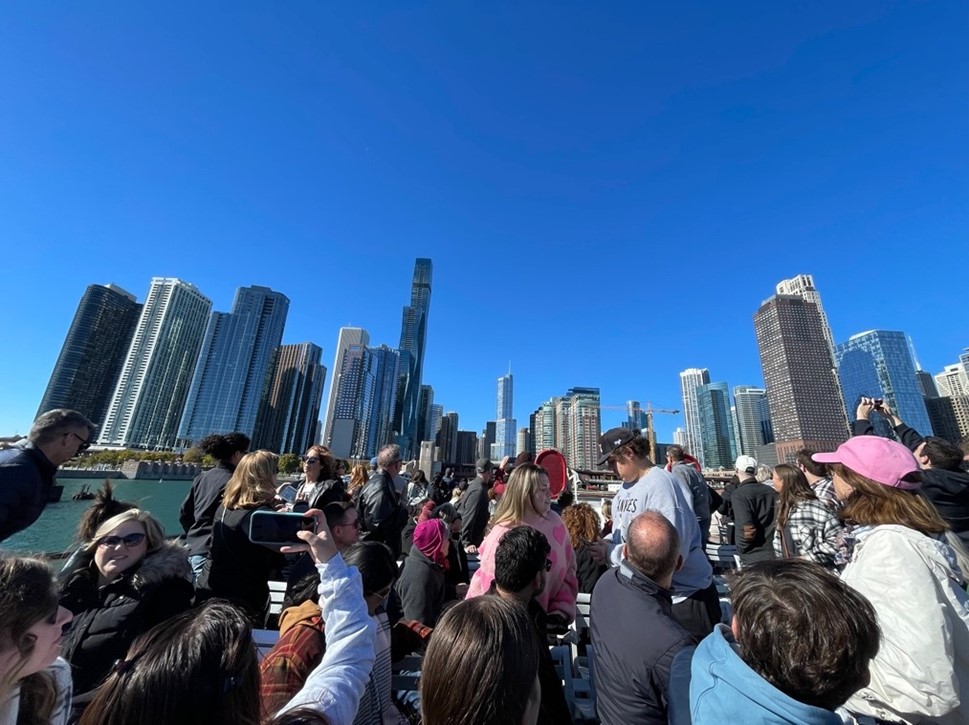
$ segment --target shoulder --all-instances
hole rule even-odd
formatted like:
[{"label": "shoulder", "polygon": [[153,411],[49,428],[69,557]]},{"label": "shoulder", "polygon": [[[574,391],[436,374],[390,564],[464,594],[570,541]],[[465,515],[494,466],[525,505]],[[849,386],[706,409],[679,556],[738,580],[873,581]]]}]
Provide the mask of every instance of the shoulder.
[{"label": "shoulder", "polygon": [[132,577],[132,586],[136,589],[144,589],[152,585],[156,586],[168,580],[180,580],[187,583],[191,570],[188,560],[188,551],[178,543],[165,541],[159,549],[146,556],[141,565]]}]

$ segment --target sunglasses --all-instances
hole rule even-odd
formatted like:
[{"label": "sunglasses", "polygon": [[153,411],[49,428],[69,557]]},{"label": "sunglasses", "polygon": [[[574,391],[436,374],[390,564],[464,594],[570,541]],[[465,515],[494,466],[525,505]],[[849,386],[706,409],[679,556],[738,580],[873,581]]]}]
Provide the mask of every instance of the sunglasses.
[{"label": "sunglasses", "polygon": [[308,464],[319,463],[321,458],[315,456],[305,457],[301,457],[303,462]]},{"label": "sunglasses", "polygon": [[71,432],[67,434],[73,436],[81,442],[78,448],[79,453],[84,451],[90,448],[91,442],[75,433]]},{"label": "sunglasses", "polygon": [[144,540],[146,536],[144,533],[134,533],[123,536],[106,536],[101,538],[98,542],[98,546],[104,548],[114,548],[122,544],[126,548],[131,548],[140,545]]}]

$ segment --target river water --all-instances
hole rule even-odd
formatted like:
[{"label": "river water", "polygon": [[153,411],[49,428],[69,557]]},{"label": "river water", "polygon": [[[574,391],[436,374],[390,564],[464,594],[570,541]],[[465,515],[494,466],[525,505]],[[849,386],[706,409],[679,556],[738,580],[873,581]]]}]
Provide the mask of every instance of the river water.
[{"label": "river water", "polygon": [[[93,501],[75,501],[70,498],[86,483],[95,492],[102,484],[104,479],[62,479],[57,482],[65,486],[61,502],[48,505],[42,515],[33,525],[1,543],[3,549],[34,553],[61,552],[73,547],[75,530],[81,514]],[[163,525],[167,535],[181,534],[178,518],[179,508],[191,486],[192,480],[160,481],[130,480],[121,479],[112,481],[115,499],[134,502],[154,515]]]}]

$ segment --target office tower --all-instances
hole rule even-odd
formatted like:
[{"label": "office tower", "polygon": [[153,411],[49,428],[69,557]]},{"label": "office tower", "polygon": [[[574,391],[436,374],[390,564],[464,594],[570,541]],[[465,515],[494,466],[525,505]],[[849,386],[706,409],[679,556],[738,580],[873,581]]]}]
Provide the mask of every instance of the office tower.
[{"label": "office tower", "polygon": [[633,430],[646,431],[646,415],[640,405],[639,401],[627,401],[626,405],[627,415],[627,420],[624,427]]},{"label": "office tower", "polygon": [[815,286],[812,275],[802,274],[787,280],[783,280],[776,285],[776,295],[791,295],[800,297],[806,301],[814,303],[821,320],[823,336],[833,361],[834,357],[835,344],[828,320],[821,302],[820,295]]},{"label": "office tower", "polygon": [[497,385],[496,426],[495,441],[490,450],[490,459],[498,462],[507,456],[515,457],[516,453],[515,449],[517,425],[517,421],[513,418],[513,377],[510,372],[498,378]]},{"label": "office tower", "polygon": [[442,405],[436,404],[431,404],[429,415],[430,420],[428,434],[428,440],[435,441],[442,424],[442,420],[444,416],[444,409]]},{"label": "office tower", "polygon": [[68,408],[77,410],[91,421],[100,424],[104,419],[130,344],[142,307],[131,294],[113,284],[105,285],[89,285],[81,299],[37,412],[37,416],[52,409]]},{"label": "office tower", "polygon": [[336,458],[369,458],[373,456],[373,442],[369,439],[377,382],[375,358],[370,348],[364,345],[350,344],[343,356],[343,367],[339,374],[339,382],[331,430],[330,449]]},{"label": "office tower", "polygon": [[307,342],[281,346],[276,350],[271,368],[269,384],[261,402],[251,446],[251,450],[266,449],[280,454],[287,453],[302,454],[318,440],[319,426],[319,415],[327,369],[322,363],[322,348],[312,343]]},{"label": "office tower", "polygon": [[798,296],[776,295],[763,303],[755,315],[754,323],[774,434],[777,459],[781,462],[791,462],[799,448],[823,451],[833,450],[848,438],[848,433],[843,404],[817,305]]},{"label": "office tower", "polygon": [[969,396],[965,395],[926,398],[925,402],[932,429],[935,435],[957,444],[964,440],[969,439]]},{"label": "office tower", "polygon": [[362,328],[348,327],[342,327],[339,332],[327,401],[327,407],[324,419],[324,429],[320,440],[323,445],[332,448],[332,428],[336,413],[336,409],[341,373],[344,368],[344,357],[348,348],[352,345],[367,346],[370,340],[368,332]]},{"label": "office tower", "polygon": [[709,369],[690,368],[680,373],[681,390],[684,416],[686,424],[687,440],[686,451],[698,459],[702,460],[703,441],[702,436],[702,427],[697,404],[696,393],[696,387],[710,382]]},{"label": "office tower", "polygon": [[421,442],[420,452],[418,461],[419,469],[425,472],[428,479],[432,479],[437,473],[441,471],[441,465],[436,454],[440,451],[435,445],[433,441],[426,440]]},{"label": "office tower", "polygon": [[736,456],[733,444],[734,434],[730,410],[728,385],[724,382],[715,382],[696,386],[696,398],[701,428],[702,450],[702,465],[708,469],[732,469]]},{"label": "office tower", "polygon": [[558,405],[558,398],[553,398],[541,404],[530,417],[530,434],[531,442],[530,449],[536,454],[544,450],[556,448],[556,440],[555,436],[556,428],[555,412]]},{"label": "office tower", "polygon": [[938,392],[943,396],[969,395],[969,365],[961,362],[954,364],[945,366],[943,371],[935,376],[935,380]]},{"label": "office tower", "polygon": [[453,465],[457,463],[457,452],[458,416],[457,412],[451,411],[442,418],[441,427],[436,440],[437,445],[441,450],[441,458],[445,465]]},{"label": "office tower", "polygon": [[410,304],[403,308],[400,343],[401,367],[398,397],[398,408],[395,412],[394,419],[404,457],[411,458],[420,448],[417,440],[419,412],[418,408],[426,341],[427,325],[431,293],[432,263],[430,259],[417,258],[412,281]]},{"label": "office tower", "polygon": [[[851,336],[848,341],[836,346],[835,355],[843,397],[852,419],[861,397],[883,398],[888,407],[910,426],[924,435],[931,435],[931,427],[909,342],[902,332],[879,330],[871,330]],[[875,414],[869,418],[878,435],[895,438],[892,426],[883,416]]]},{"label": "office tower", "polygon": [[478,450],[478,441],[477,434],[472,431],[458,431],[456,442],[456,463],[463,466],[473,466],[476,462]]},{"label": "office tower", "polygon": [[520,428],[518,431],[516,445],[516,455],[519,455],[524,452],[529,452],[536,453],[529,448],[530,436],[530,432],[528,428]]},{"label": "office tower", "polygon": [[[431,429],[431,407],[433,404],[434,391],[432,386],[424,384],[421,386],[418,407],[418,429],[417,440],[421,442],[425,440],[433,440],[433,436],[429,432]],[[399,352],[398,354],[398,368],[399,366]]]},{"label": "office tower", "polygon": [[762,447],[773,442],[773,434],[766,391],[762,388],[750,386],[735,386],[734,393],[736,416],[738,448],[737,454],[749,455],[761,460],[763,456]]},{"label": "office tower", "polygon": [[[394,406],[397,396],[397,386],[399,382],[400,360],[399,352],[385,345],[381,345],[376,348],[369,348],[372,359],[375,388],[373,394],[373,401],[369,418],[369,425],[363,457],[373,458],[382,446],[395,442],[395,432],[392,427]],[[432,397],[433,393],[429,386],[424,386],[429,392]]]},{"label": "office tower", "polygon": [[166,450],[175,447],[178,426],[186,399],[211,308],[211,301],[192,285],[175,278],[154,277],[151,283],[104,421],[98,441],[101,445]]},{"label": "office tower", "polygon": [[285,295],[262,286],[238,287],[229,313],[211,312],[178,432],[179,445],[186,449],[209,434],[239,431],[252,438],[275,351],[280,345],[290,302]]},{"label": "office tower", "polygon": [[480,440],[479,453],[479,457],[491,459],[491,448],[496,440],[496,421],[487,421]]},{"label": "office tower", "polygon": [[938,390],[935,383],[934,377],[926,371],[922,370],[917,370],[917,378],[920,390],[924,398],[933,398],[939,396]]},{"label": "office tower", "polygon": [[674,436],[674,443],[686,449],[688,446],[688,440],[687,433],[685,429],[681,427],[677,427],[674,431],[673,438]]},{"label": "office tower", "polygon": [[598,439],[601,432],[600,392],[598,388],[577,387],[569,389],[565,395],[560,398],[556,398],[554,418],[556,448],[562,452],[567,462],[574,470],[596,470],[599,454]]}]

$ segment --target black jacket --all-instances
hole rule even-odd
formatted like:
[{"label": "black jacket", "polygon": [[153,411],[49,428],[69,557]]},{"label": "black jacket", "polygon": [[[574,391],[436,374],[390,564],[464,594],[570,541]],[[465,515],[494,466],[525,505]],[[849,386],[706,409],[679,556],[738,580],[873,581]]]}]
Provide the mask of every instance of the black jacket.
[{"label": "black jacket", "polygon": [[179,520],[184,532],[190,555],[206,556],[209,552],[213,520],[216,511],[221,501],[226,485],[233,473],[233,469],[221,461],[215,467],[200,474],[195,479],[190,490],[180,508]]},{"label": "black jacket", "polygon": [[226,510],[220,505],[216,511],[209,557],[197,582],[199,598],[204,599],[215,597],[227,599],[233,603],[244,608],[255,626],[263,626],[269,595],[268,581],[278,577],[286,559],[280,552],[249,541],[249,519],[256,510],[272,511],[272,507],[266,506],[244,509]]},{"label": "black jacket", "polygon": [[[931,468],[922,470],[923,484],[920,490],[923,495],[930,500],[950,526],[952,530],[969,547],[969,473],[959,470]],[[903,445],[914,451],[926,440],[918,432],[903,423],[893,429]],[[864,435],[875,434],[874,428],[868,420],[861,419],[854,422],[854,435]]]},{"label": "black jacket", "polygon": [[406,509],[402,507],[393,477],[381,468],[364,486],[360,494],[357,505],[360,520],[362,524],[361,539],[381,542],[389,546],[396,559],[401,553],[401,535],[408,518]]},{"label": "black jacket", "polygon": [[[742,563],[749,564],[774,558],[773,538],[776,521],[775,508],[777,495],[774,489],[752,478],[740,483],[732,495],[732,503],[735,527],[735,539],[738,553]],[[752,537],[747,537],[744,527],[751,527]]]},{"label": "black jacket", "polygon": [[482,543],[489,518],[489,503],[486,486],[479,476],[471,481],[458,503],[457,510],[462,518],[462,526],[461,541],[464,546],[473,545],[477,547]]},{"label": "black jacket", "polygon": [[592,552],[591,545],[587,542],[580,542],[575,550],[576,562],[576,574],[578,582],[578,593],[592,593],[598,580],[608,568],[606,564],[596,561]]},{"label": "black jacket", "polygon": [[406,559],[401,573],[396,583],[395,588],[402,602],[404,618],[421,622],[430,627],[434,627],[443,607],[445,599],[445,574],[443,568],[432,561],[414,546]]},{"label": "black jacket", "polygon": [[57,466],[52,463],[41,450],[32,443],[28,442],[0,452],[0,542],[35,523],[48,503],[54,483]]},{"label": "black jacket", "polygon": [[98,572],[93,562],[93,553],[83,553],[77,567],[67,574],[61,589],[60,604],[74,613],[74,618],[62,647],[62,654],[72,665],[75,716],[79,714],[93,696],[95,689],[110,671],[115,661],[123,659],[134,639],[154,626],[188,609],[192,604],[193,592],[187,549],[173,542],[165,542],[157,551],[147,554],[138,566],[123,573],[120,578],[104,586],[98,587]]},{"label": "black jacket", "polygon": [[694,637],[673,617],[671,593],[637,571],[624,562],[619,568],[612,569],[601,577],[593,593],[591,603],[591,637],[595,652],[595,686],[597,694],[597,712],[602,725],[663,724],[667,723],[667,703],[671,663],[678,650],[695,643]]}]

